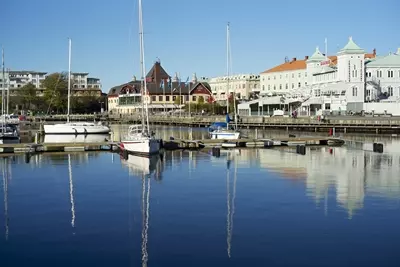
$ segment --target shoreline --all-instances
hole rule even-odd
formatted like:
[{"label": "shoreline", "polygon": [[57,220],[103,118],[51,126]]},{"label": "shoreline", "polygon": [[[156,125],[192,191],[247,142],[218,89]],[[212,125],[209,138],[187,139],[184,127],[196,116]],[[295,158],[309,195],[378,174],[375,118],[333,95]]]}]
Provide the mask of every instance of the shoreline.
[{"label": "shoreline", "polygon": [[[327,132],[332,131],[346,133],[364,133],[387,134],[400,134],[400,117],[358,117],[354,116],[340,117],[327,117],[324,122],[319,121],[311,117],[299,117],[295,119],[287,117],[242,116],[239,121],[238,127],[243,129],[274,129],[290,131]],[[225,116],[194,116],[190,117],[168,116],[164,116],[150,115],[149,122],[154,125],[177,126],[200,127],[208,127],[211,123],[216,122],[225,121]],[[93,120],[105,122],[109,124],[124,124],[141,123],[140,117],[134,115],[128,116],[112,115],[108,116],[92,115],[75,115],[71,116],[71,120],[78,121],[93,121]],[[51,123],[66,121],[66,115],[58,115],[54,116],[28,117],[31,126],[38,125],[44,122]]]}]

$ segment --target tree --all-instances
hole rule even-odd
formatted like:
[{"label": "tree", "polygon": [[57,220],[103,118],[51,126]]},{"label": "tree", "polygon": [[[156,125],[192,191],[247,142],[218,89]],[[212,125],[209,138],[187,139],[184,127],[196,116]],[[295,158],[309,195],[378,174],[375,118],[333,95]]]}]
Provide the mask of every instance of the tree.
[{"label": "tree", "polygon": [[199,96],[198,100],[198,104],[204,104],[205,101],[203,96]]},{"label": "tree", "polygon": [[182,104],[181,101],[181,99],[182,101],[181,96],[176,96],[175,101],[174,99],[174,104],[177,105],[181,105]]},{"label": "tree", "polygon": [[32,83],[28,83],[22,87],[17,91],[17,95],[21,98],[22,106],[23,109],[31,109],[32,101],[33,103],[36,99],[37,98],[36,93],[36,87]]},{"label": "tree", "polygon": [[55,73],[48,75],[42,83],[42,87],[44,88],[44,99],[49,106],[49,110],[56,110],[57,113],[61,111],[61,113],[65,111],[67,106],[68,82],[68,76],[64,73]]}]

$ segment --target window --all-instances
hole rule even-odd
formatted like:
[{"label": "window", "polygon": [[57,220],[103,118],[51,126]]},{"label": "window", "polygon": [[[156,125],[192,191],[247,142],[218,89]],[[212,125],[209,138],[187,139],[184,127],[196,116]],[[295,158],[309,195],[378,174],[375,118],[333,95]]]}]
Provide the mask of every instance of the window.
[{"label": "window", "polygon": [[270,80],[270,76],[268,76],[268,80]]},{"label": "window", "polygon": [[393,88],[390,86],[389,85],[387,92],[388,90],[388,96],[393,96]]},{"label": "window", "polygon": [[367,96],[371,96],[371,90],[368,89],[366,92],[366,94]]},{"label": "window", "polygon": [[305,72],[305,77],[307,77],[307,72]]},{"label": "window", "polygon": [[393,78],[393,70],[388,70],[388,78]]},{"label": "window", "polygon": [[282,88],[282,84],[280,84],[279,87],[280,91]]},{"label": "window", "polygon": [[380,78],[382,77],[382,71],[381,70],[377,70],[377,77]]},{"label": "window", "polygon": [[288,89],[288,84],[286,82],[285,89]]},{"label": "window", "polygon": [[294,87],[294,83],[292,83],[292,90]]},{"label": "window", "polygon": [[265,85],[263,85],[262,88],[263,92],[265,89]]},{"label": "window", "polygon": [[353,87],[352,90],[352,94],[353,96],[357,96],[357,87]]},{"label": "window", "polygon": [[307,82],[305,82],[305,86],[307,86]]},{"label": "window", "polygon": [[196,101],[197,97],[196,99],[196,96],[194,96],[192,97],[193,101]]},{"label": "window", "polygon": [[270,85],[268,85],[268,90],[270,90]]},{"label": "window", "polygon": [[156,101],[156,96],[152,96],[152,101]]},{"label": "window", "polygon": [[170,101],[170,96],[166,96],[166,101]]},{"label": "window", "polygon": [[280,79],[282,79],[282,75],[280,75]]},{"label": "window", "polygon": [[276,90],[276,86],[274,84],[274,90]]},{"label": "window", "polygon": [[301,87],[301,83],[299,81],[298,85],[299,89]]},{"label": "window", "polygon": [[163,96],[159,96],[159,101],[163,101]]},{"label": "window", "polygon": [[301,73],[298,73],[298,77],[301,78]]}]

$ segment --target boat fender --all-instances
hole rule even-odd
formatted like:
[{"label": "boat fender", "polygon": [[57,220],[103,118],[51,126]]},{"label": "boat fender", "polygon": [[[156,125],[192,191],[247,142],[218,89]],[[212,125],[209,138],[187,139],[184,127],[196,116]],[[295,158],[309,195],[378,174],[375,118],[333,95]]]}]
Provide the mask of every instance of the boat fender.
[{"label": "boat fender", "polygon": [[170,140],[175,140],[174,137],[170,137]]},{"label": "boat fender", "polygon": [[76,129],[77,128],[73,128],[75,132],[75,135],[79,134],[78,133]]},{"label": "boat fender", "polygon": [[86,136],[88,133],[86,128],[84,128],[84,132]]}]

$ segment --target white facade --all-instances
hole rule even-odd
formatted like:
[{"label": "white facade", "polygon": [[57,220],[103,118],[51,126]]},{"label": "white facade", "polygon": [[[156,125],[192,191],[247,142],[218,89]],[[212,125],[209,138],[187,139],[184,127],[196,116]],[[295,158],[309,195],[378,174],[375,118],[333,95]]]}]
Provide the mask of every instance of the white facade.
[{"label": "white facade", "polygon": [[[5,73],[5,88],[10,88],[11,90],[15,89],[20,88],[29,83],[31,83],[37,88],[41,88],[42,81],[46,78],[47,72],[27,71],[11,71],[7,70]],[[101,84],[100,79],[88,77],[88,73],[71,73],[72,81],[72,88],[77,88],[81,89],[84,88],[88,88],[101,89]],[[3,80],[2,73],[0,70],[0,89],[3,88]]]},{"label": "white facade", "polygon": [[309,84],[309,78],[306,67],[305,61],[307,57],[303,60],[298,60],[297,58],[293,58],[292,60],[285,63],[285,68],[281,68],[281,70],[275,72],[271,68],[272,72],[267,71],[260,74],[260,94],[272,96],[273,95],[283,95],[287,94],[292,90],[303,87]]},{"label": "white facade", "polygon": [[[318,46],[313,55],[302,60],[293,59],[283,64],[261,73],[261,94],[269,96],[278,95],[286,96],[282,104],[286,104],[285,112],[289,115],[292,110],[299,110],[301,115],[313,115],[320,111],[344,114],[346,112],[388,113],[394,115],[400,115],[400,109],[397,108],[400,101],[400,49],[395,53],[386,56],[376,57],[376,52],[368,54],[356,44],[350,36],[348,43],[334,56],[327,57],[319,51]],[[244,103],[239,105],[239,110],[243,114],[250,114],[255,111],[249,106],[255,103]],[[259,100],[258,104],[262,107],[266,101]],[[276,102],[270,105],[277,105]]]},{"label": "white facade", "polygon": [[249,99],[251,93],[260,93],[260,75],[250,74],[239,74],[237,75],[217,77],[211,78],[208,82],[211,88],[215,100],[220,101],[225,101],[227,98],[227,88],[229,82],[229,93],[234,93],[238,99]]}]

